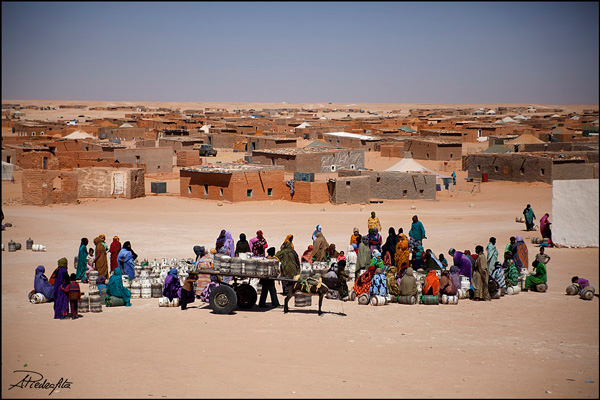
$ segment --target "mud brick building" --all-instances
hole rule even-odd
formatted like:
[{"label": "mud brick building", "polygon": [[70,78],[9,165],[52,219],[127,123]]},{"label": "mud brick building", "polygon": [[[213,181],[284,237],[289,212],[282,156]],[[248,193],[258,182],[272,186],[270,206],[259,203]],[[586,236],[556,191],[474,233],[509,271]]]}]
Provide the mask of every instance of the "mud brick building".
[{"label": "mud brick building", "polygon": [[132,127],[128,128],[110,127],[102,127],[98,129],[98,137],[101,139],[119,139],[128,141],[141,138],[145,138],[145,136],[148,132],[148,128],[144,127]]},{"label": "mud brick building", "polygon": [[381,157],[393,157],[404,158],[404,142],[398,142],[396,143],[389,143],[381,144],[380,147]]},{"label": "mud brick building", "polygon": [[185,167],[197,165],[202,165],[203,161],[199,154],[199,150],[181,150],[177,152],[176,165],[179,167]]},{"label": "mud brick building", "polygon": [[22,190],[23,198],[22,203],[28,205],[44,205],[68,203],[74,203],[77,201],[78,189],[78,176],[77,172],[71,171],[29,169],[22,172]]},{"label": "mud brick building", "polygon": [[357,169],[364,168],[364,164],[365,150],[346,150],[317,147],[299,149],[279,149],[256,151],[252,151],[252,160],[253,164],[283,166],[286,172],[325,173],[334,172],[341,168]]},{"label": "mud brick building", "polygon": [[414,159],[428,160],[449,161],[460,160],[462,155],[462,143],[458,141],[429,138],[407,138],[404,142],[404,151],[410,151]]},{"label": "mud brick building", "polygon": [[330,197],[328,189],[328,184],[325,182],[315,182],[295,181],[294,186],[294,193],[291,197],[291,201],[310,204],[319,203],[327,203],[330,201]]},{"label": "mud brick building", "polygon": [[[338,181],[343,178],[355,176],[368,177],[369,187],[368,191],[371,199],[428,199],[432,200],[436,199],[436,175],[429,173],[385,171],[362,170],[358,171],[346,170],[340,170],[338,173]],[[357,202],[362,202],[362,197],[358,191],[354,195],[356,199],[361,199]]]},{"label": "mud brick building", "polygon": [[376,138],[376,137],[346,132],[331,132],[329,133],[323,133],[323,140],[326,142],[341,148],[350,149],[365,149],[368,151],[373,151],[382,139]]},{"label": "mud brick building", "polygon": [[80,198],[130,198],[145,197],[145,189],[144,170],[140,168],[109,168],[95,167],[93,168],[75,168],[73,171],[77,173],[78,181],[77,196]]},{"label": "mud brick building", "polygon": [[249,153],[255,150],[273,149],[282,148],[297,148],[297,139],[295,138],[284,137],[254,136],[244,136],[243,139],[247,142],[246,149]]},{"label": "mud brick building", "polygon": [[340,176],[336,179],[329,179],[327,183],[329,196],[329,201],[334,204],[346,203],[348,204],[369,203],[371,197],[370,192],[370,178],[367,176]]},{"label": "mud brick building", "polygon": [[173,157],[171,149],[162,147],[157,147],[153,148],[118,149],[114,151],[114,158],[120,162],[125,163],[132,164],[136,167],[142,164],[145,164],[146,173],[172,172],[173,168]]},{"label": "mud brick building", "polygon": [[220,163],[214,165],[191,167],[184,167],[180,169],[180,196],[194,198],[216,200],[224,200],[235,202],[281,199],[290,200],[290,189],[285,184],[283,167]]},{"label": "mud brick building", "polygon": [[168,147],[172,148],[172,154],[175,155],[178,151],[183,150],[192,150],[196,144],[201,144],[206,143],[205,139],[201,137],[164,137],[158,139],[158,147]]},{"label": "mud brick building", "polygon": [[568,156],[557,153],[515,153],[511,154],[478,154],[466,156],[466,166],[469,178],[481,179],[484,173],[491,180],[502,180],[518,182],[543,182],[552,184],[553,180],[598,179],[598,163],[588,162],[581,156]]}]

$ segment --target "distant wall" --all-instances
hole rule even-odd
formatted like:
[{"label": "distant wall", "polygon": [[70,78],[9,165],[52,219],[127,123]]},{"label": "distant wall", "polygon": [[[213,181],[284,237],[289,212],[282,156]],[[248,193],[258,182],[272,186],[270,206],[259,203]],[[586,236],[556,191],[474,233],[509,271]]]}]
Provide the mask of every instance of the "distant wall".
[{"label": "distant wall", "polygon": [[345,177],[338,177],[337,179],[328,181],[330,197],[330,202],[335,204],[344,203],[352,204],[363,203],[369,203],[371,195],[370,194],[370,178],[367,176],[347,176]]},{"label": "distant wall", "polygon": [[120,162],[129,163],[134,165],[142,164],[146,164],[146,173],[172,172],[173,168],[173,155],[171,149],[163,147],[156,147],[154,148],[117,149],[114,152],[114,157]]},{"label": "distant wall", "polygon": [[77,201],[78,185],[78,173],[71,171],[47,170],[24,170],[22,176],[22,182],[23,204],[34,205],[44,205],[66,203],[74,203]]},{"label": "distant wall", "polygon": [[[92,168],[76,168],[72,171],[77,172],[79,185],[77,195],[81,198],[109,198],[113,197],[132,198],[141,197],[145,196],[144,173],[142,169],[136,168],[103,168],[96,167]],[[122,186],[119,185],[118,181],[122,181]],[[120,175],[121,180],[115,175]]]},{"label": "distant wall", "polygon": [[557,180],[553,181],[552,200],[552,214],[550,218],[552,231],[552,241],[560,245],[572,246],[599,247],[599,179],[583,179],[581,180]]}]

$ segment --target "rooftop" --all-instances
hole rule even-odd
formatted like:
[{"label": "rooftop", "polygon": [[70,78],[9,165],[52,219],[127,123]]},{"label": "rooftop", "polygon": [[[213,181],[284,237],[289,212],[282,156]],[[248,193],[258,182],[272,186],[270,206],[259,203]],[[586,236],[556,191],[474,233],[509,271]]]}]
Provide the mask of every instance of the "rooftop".
[{"label": "rooftop", "polygon": [[292,155],[312,153],[329,153],[343,151],[348,151],[348,149],[327,148],[318,146],[308,146],[303,148],[283,148],[273,149],[253,150],[253,153],[263,153],[285,155]]},{"label": "rooftop", "polygon": [[275,170],[284,170],[284,166],[267,166],[247,164],[225,163],[218,163],[204,166],[198,166],[184,167],[180,168],[180,171],[202,172],[209,173],[222,173],[226,174],[250,172],[259,172]]},{"label": "rooftop", "polygon": [[375,140],[379,140],[381,139],[371,136],[363,135],[346,132],[330,132],[328,133],[323,133],[323,135],[326,135],[338,137],[344,137],[362,140],[369,140],[373,141]]}]

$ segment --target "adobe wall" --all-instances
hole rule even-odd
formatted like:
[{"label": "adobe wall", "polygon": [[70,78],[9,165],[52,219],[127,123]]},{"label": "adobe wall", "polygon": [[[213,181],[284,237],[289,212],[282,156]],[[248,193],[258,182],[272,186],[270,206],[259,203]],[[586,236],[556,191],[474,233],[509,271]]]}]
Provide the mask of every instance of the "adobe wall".
[{"label": "adobe wall", "polygon": [[285,171],[290,172],[316,172],[311,169],[315,169],[314,165],[309,167],[311,171],[303,171],[298,170],[298,156],[301,154],[295,155],[292,154],[288,155],[283,155],[267,153],[263,153],[259,151],[252,151],[252,163],[262,165],[276,165],[284,167]]},{"label": "adobe wall", "polygon": [[446,161],[456,160],[460,159],[462,152],[462,143],[437,145],[438,143],[426,141],[422,141],[413,139],[406,139],[404,142],[404,151],[411,151],[414,159]]},{"label": "adobe wall", "polygon": [[370,190],[371,198],[376,199],[428,199],[432,200],[436,199],[436,176],[433,174],[425,174],[409,173],[389,171],[361,171],[362,175],[366,175],[370,177]]},{"label": "adobe wall", "polygon": [[554,162],[552,169],[552,180],[564,180],[587,179],[598,179],[598,164],[590,164],[579,162],[580,163],[562,162]]},{"label": "adobe wall", "polygon": [[222,133],[218,134],[208,134],[206,143],[211,144],[215,149],[223,148],[228,149],[233,148],[234,142],[245,139],[243,137],[235,134]]},{"label": "adobe wall", "polygon": [[[89,167],[87,168],[76,168],[72,171],[77,172],[79,185],[78,190],[78,197],[83,198],[108,198],[115,197],[130,198],[145,197],[144,175],[143,170],[138,168],[119,168]],[[116,174],[123,174],[123,193],[119,195],[115,191],[115,187],[114,183]]]},{"label": "adobe wall", "polygon": [[16,155],[16,159],[13,163],[21,168],[26,169],[43,169],[43,161],[45,157],[47,161],[45,169],[52,170],[56,170],[60,168],[59,158],[49,151],[18,151]]},{"label": "adobe wall", "polygon": [[[365,150],[343,150],[328,154],[326,153],[321,155],[321,170],[316,172],[334,172],[341,168],[356,169],[364,168]],[[300,172],[307,172],[305,171],[297,171]]]},{"label": "adobe wall", "polygon": [[[293,196],[291,196],[291,201],[296,202],[313,204],[318,203],[329,203],[329,192],[326,182],[316,182],[294,181],[294,188],[295,191]],[[289,192],[289,187],[286,187]]]},{"label": "adobe wall", "polygon": [[548,158],[514,154],[508,155],[491,154],[487,155],[470,155],[466,157],[466,166],[469,178],[481,179],[483,173],[487,173],[490,180],[502,180],[518,182],[544,182],[550,184],[552,183],[552,160]]},{"label": "adobe wall", "polygon": [[14,149],[2,149],[1,151],[2,153],[2,157],[1,155],[2,161],[12,164],[16,164],[16,150]]},{"label": "adobe wall", "polygon": [[45,170],[24,170],[22,174],[22,190],[23,198],[22,203],[28,205],[43,205],[67,203],[76,203],[78,190],[78,173],[71,171]]},{"label": "adobe wall", "polygon": [[144,139],[142,140],[137,140],[135,143],[135,147],[138,148],[145,148],[156,147],[156,141],[152,139]]},{"label": "adobe wall", "polygon": [[330,195],[330,202],[336,204],[345,203],[350,204],[363,203],[369,203],[371,195],[370,194],[370,178],[367,176],[359,176],[353,177],[347,176],[349,177],[339,177],[334,180],[329,180],[328,184]]},{"label": "adobe wall", "polygon": [[[180,196],[194,198],[217,200],[227,200],[233,202],[268,200],[291,200],[289,187],[285,186],[284,174],[283,170],[255,172],[233,173],[199,172],[180,170]],[[251,198],[247,196],[247,190],[252,190]],[[271,189],[271,195],[268,195],[268,189]]]},{"label": "adobe wall", "polygon": [[394,157],[403,158],[404,156],[404,145],[402,144],[381,144],[380,148],[381,156],[384,157]]},{"label": "adobe wall", "polygon": [[173,154],[169,148],[156,147],[156,148],[117,149],[114,152],[114,157],[123,163],[129,163],[135,165],[139,164],[136,157],[139,156],[139,163],[142,163],[146,165],[146,173],[168,172],[172,172],[173,168]]},{"label": "adobe wall", "polygon": [[184,167],[198,165],[202,165],[202,159],[199,155],[199,150],[185,150],[177,152],[177,167]]},{"label": "adobe wall", "polygon": [[148,128],[144,127],[120,128],[106,127],[102,127],[98,129],[98,138],[102,134],[106,134],[106,139],[110,139],[117,138],[123,140],[131,140],[139,138],[144,138],[146,133],[148,132]]}]

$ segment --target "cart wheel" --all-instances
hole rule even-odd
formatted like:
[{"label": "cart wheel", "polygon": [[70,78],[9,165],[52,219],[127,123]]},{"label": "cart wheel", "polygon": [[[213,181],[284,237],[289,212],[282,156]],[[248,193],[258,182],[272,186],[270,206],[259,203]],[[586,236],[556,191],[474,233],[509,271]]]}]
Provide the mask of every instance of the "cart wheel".
[{"label": "cart wheel", "polygon": [[256,303],[257,297],[257,293],[255,289],[249,284],[245,283],[238,286],[235,291],[237,296],[237,306],[241,309],[251,309]]},{"label": "cart wheel", "polygon": [[212,290],[210,295],[210,299],[209,303],[213,311],[217,314],[228,314],[232,312],[235,308],[237,303],[237,296],[234,290],[227,285],[222,284]]}]

